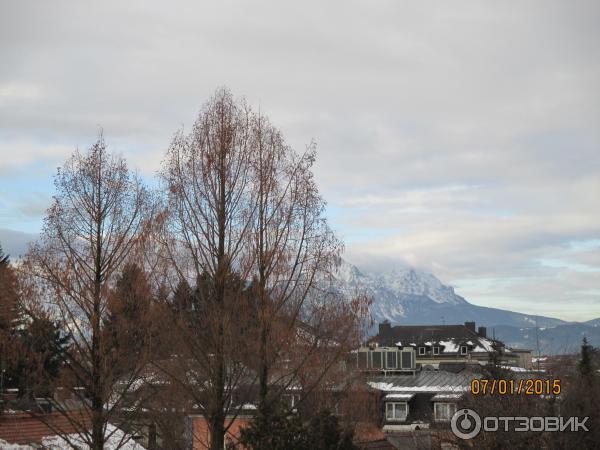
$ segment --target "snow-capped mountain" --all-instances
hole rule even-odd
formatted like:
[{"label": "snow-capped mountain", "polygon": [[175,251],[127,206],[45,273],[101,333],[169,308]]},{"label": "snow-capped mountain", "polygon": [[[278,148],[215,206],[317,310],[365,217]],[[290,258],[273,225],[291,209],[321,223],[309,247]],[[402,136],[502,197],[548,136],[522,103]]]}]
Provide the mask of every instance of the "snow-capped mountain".
[{"label": "snow-capped mountain", "polygon": [[421,298],[426,302],[432,301],[438,304],[456,305],[467,304],[466,300],[455,293],[453,288],[443,284],[433,275],[413,268],[401,269],[395,269],[377,274],[362,272],[355,266],[343,261],[336,274],[336,287],[346,294],[350,296],[359,292],[367,295],[374,300],[371,312],[376,320],[388,320],[394,323],[398,322],[401,318],[406,318],[407,306],[416,299]]},{"label": "snow-capped mountain", "polygon": [[460,324],[466,321],[475,321],[477,326],[487,326],[489,338],[494,336],[512,347],[535,349],[539,346],[541,352],[545,354],[577,352],[584,335],[592,345],[600,345],[600,318],[584,323],[570,323],[554,318],[524,314],[511,311],[474,305],[455,293],[453,288],[444,284],[432,274],[412,268],[391,270],[378,273],[370,273],[359,269],[344,260],[335,275],[334,287],[348,296],[364,293],[373,299],[371,314],[375,322],[374,333],[378,323],[387,320],[394,324],[419,325],[446,324]]},{"label": "snow-capped mountain", "polygon": [[482,326],[506,325],[523,327],[540,326],[554,326],[565,322],[558,319],[529,315],[503,310],[473,305],[456,293],[453,288],[444,284],[432,274],[413,268],[395,269],[375,274],[360,270],[350,263],[343,261],[336,274],[335,287],[345,294],[351,296],[361,292],[373,298],[371,313],[376,322],[387,320],[394,324],[444,324],[461,323],[471,320]]}]

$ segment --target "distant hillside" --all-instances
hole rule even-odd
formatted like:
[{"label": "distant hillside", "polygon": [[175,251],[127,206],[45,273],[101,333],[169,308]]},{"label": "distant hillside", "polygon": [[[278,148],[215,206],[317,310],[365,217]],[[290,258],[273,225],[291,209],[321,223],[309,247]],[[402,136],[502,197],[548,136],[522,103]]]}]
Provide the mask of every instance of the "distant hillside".
[{"label": "distant hillside", "polygon": [[344,261],[337,274],[337,288],[349,295],[359,292],[363,292],[375,299],[371,312],[376,321],[388,320],[396,324],[417,324],[462,323],[470,319],[483,326],[506,325],[521,327],[530,327],[536,325],[546,327],[567,323],[559,319],[473,305],[455,293],[453,288],[445,285],[432,274],[412,268],[401,270],[392,270],[377,274],[365,272]]},{"label": "distant hillside", "polygon": [[569,324],[560,325],[553,327],[538,327],[536,335],[536,328],[521,328],[501,325],[494,327],[496,337],[509,346],[521,348],[527,348],[537,353],[538,341],[540,354],[566,354],[579,353],[584,335],[590,344],[600,348],[600,327],[596,326],[591,326],[586,323],[567,323]]}]

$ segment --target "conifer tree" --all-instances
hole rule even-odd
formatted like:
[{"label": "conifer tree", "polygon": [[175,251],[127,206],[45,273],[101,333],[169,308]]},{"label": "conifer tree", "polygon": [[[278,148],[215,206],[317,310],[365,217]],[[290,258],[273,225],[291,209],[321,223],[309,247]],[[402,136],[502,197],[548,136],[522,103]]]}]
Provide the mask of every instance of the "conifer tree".
[{"label": "conifer tree", "polygon": [[584,336],[582,343],[580,357],[578,364],[578,368],[579,372],[582,376],[587,378],[593,374],[593,365],[592,358],[594,350],[592,346],[588,344],[587,337]]}]

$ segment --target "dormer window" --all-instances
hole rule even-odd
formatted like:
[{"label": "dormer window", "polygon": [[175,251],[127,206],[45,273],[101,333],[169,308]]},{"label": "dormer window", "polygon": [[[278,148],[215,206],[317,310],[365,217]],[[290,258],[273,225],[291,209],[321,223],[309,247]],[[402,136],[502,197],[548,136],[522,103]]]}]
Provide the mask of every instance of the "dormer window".
[{"label": "dormer window", "polygon": [[419,355],[425,355],[426,353],[426,348],[424,347],[419,347]]},{"label": "dormer window", "polygon": [[460,349],[460,354],[462,355],[466,355],[468,350],[468,347],[466,346],[461,346]]},{"label": "dormer window", "polygon": [[438,346],[434,346],[433,349],[433,355],[439,355],[440,351],[440,348]]},{"label": "dormer window", "polygon": [[387,402],[386,405],[386,420],[391,421],[405,421],[407,417],[408,413],[408,404],[405,402]]}]

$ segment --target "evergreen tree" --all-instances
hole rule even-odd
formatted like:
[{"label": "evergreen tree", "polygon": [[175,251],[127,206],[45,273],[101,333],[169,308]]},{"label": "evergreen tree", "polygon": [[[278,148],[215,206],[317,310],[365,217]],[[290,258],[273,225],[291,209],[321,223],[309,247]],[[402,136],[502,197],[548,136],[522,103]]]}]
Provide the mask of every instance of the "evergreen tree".
[{"label": "evergreen tree", "polygon": [[61,331],[56,323],[46,316],[38,316],[27,322],[18,334],[20,353],[13,369],[9,372],[7,377],[8,387],[18,388],[21,397],[44,397],[52,395],[54,383],[57,379],[62,365],[65,352],[69,345],[70,337]]},{"label": "evergreen tree", "polygon": [[19,388],[19,397],[47,396],[51,394],[51,386],[58,376],[62,361],[62,356],[70,338],[59,330],[58,325],[45,315],[27,319],[21,307],[21,301],[17,285],[17,278],[10,264],[9,256],[4,254],[0,245],[0,342],[2,378],[2,388]]},{"label": "evergreen tree", "polygon": [[173,298],[171,304],[172,309],[176,312],[181,313],[185,311],[190,310],[193,299],[194,294],[192,289],[189,284],[186,280],[180,280],[174,292]]},{"label": "evergreen tree", "polygon": [[19,341],[17,335],[20,323],[19,300],[16,276],[10,264],[9,256],[4,254],[0,245],[0,392],[8,387],[12,387],[12,378],[11,374],[16,368],[21,351],[19,347]]},{"label": "evergreen tree", "polygon": [[250,426],[241,430],[241,435],[240,442],[246,448],[254,450],[306,450],[310,449],[310,442],[306,434],[306,429],[303,425],[299,416],[294,414],[291,416],[284,406],[279,404],[268,408],[263,408]]},{"label": "evergreen tree", "polygon": [[311,419],[307,427],[307,435],[309,442],[309,448],[316,450],[355,450],[356,448],[353,443],[353,430],[341,430],[337,417],[327,410],[323,410]]},{"label": "evergreen tree", "polygon": [[584,377],[590,377],[593,373],[593,367],[592,358],[594,349],[588,342],[586,337],[584,337],[582,342],[581,351],[581,355],[580,359],[578,363],[578,369],[580,374]]},{"label": "evergreen tree", "polygon": [[353,430],[342,430],[337,417],[327,410],[323,410],[311,418],[307,424],[303,424],[301,417],[297,414],[290,414],[287,409],[281,404],[273,408],[263,408],[249,427],[242,429],[240,442],[246,448],[254,450],[354,450],[358,449],[353,443]]},{"label": "evergreen tree", "polygon": [[108,304],[108,314],[104,322],[104,328],[114,336],[116,340],[115,344],[123,346],[123,350],[128,350],[133,353],[137,353],[143,340],[145,327],[148,321],[152,300],[151,288],[147,280],[145,272],[135,264],[128,264],[123,269],[110,296]]},{"label": "evergreen tree", "polygon": [[2,248],[0,244],[0,333],[4,332],[8,335],[14,332],[18,327],[20,318],[18,292],[17,287],[17,278],[10,264],[9,255],[3,253]]},{"label": "evergreen tree", "polygon": [[0,267],[8,265],[9,261],[9,255],[3,253],[3,250],[1,244],[0,245]]}]

